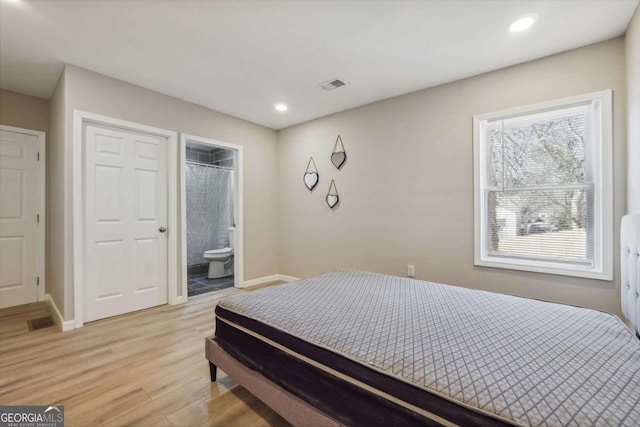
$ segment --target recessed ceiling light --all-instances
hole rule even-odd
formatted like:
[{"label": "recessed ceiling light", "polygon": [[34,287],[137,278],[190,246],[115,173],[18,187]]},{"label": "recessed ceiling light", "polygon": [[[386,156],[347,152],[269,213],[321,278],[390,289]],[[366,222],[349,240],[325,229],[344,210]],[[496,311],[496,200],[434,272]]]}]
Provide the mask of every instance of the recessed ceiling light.
[{"label": "recessed ceiling light", "polygon": [[521,32],[526,30],[530,28],[534,24],[536,19],[535,16],[525,16],[527,17],[520,18],[515,21],[508,27],[511,32]]},{"label": "recessed ceiling light", "polygon": [[278,103],[274,106],[276,110],[276,111],[281,112],[285,112],[288,110],[288,106],[286,104],[282,103]]}]

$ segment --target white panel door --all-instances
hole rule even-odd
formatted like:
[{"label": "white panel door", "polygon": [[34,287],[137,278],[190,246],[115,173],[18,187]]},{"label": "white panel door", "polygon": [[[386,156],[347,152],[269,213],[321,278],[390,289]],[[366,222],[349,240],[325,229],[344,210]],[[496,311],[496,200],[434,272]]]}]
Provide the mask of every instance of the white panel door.
[{"label": "white panel door", "polygon": [[85,321],[91,321],[167,303],[167,232],[163,232],[167,224],[168,207],[167,200],[167,138],[99,125],[87,124],[84,128],[85,160],[85,261]]},{"label": "white panel door", "polygon": [[38,225],[37,220],[38,198],[37,177],[38,169],[37,156],[39,144],[39,137],[0,129],[0,308],[30,303],[38,300],[37,277],[38,254],[37,249],[37,237]]}]

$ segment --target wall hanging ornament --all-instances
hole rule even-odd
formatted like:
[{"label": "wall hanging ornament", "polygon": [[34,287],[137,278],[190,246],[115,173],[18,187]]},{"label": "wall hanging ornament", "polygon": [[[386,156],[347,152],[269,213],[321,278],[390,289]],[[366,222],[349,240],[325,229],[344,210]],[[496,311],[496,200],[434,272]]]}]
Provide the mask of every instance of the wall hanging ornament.
[{"label": "wall hanging ornament", "polygon": [[334,180],[332,180],[330,184],[329,190],[326,196],[326,201],[330,208],[334,208],[339,202],[339,197],[336,186]]},{"label": "wall hanging ornament", "polygon": [[340,169],[346,160],[346,154],[342,140],[338,134],[331,157],[331,161],[336,168]]},{"label": "wall hanging ornament", "polygon": [[[317,168],[313,159],[313,157],[310,157],[303,179],[305,185],[311,192],[319,181],[319,175],[317,171]],[[310,168],[313,167],[313,169]]]}]

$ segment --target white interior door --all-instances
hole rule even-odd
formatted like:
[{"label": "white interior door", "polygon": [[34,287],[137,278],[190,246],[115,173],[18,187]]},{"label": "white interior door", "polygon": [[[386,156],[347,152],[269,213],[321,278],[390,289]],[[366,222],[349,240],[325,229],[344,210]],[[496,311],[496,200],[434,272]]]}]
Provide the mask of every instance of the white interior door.
[{"label": "white interior door", "polygon": [[38,301],[38,215],[39,198],[38,179],[38,158],[39,140],[37,136],[12,131],[0,130],[0,308],[30,303]]},{"label": "white interior door", "polygon": [[90,123],[83,127],[85,154],[84,176],[85,224],[85,321],[91,321],[167,303],[167,273],[168,249],[166,228],[168,211],[167,194],[167,138]]}]

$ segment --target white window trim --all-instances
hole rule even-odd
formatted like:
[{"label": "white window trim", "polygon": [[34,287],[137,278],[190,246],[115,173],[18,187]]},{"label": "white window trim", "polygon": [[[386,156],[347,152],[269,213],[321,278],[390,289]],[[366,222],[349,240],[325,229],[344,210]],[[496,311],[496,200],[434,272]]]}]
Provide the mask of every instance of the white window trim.
[{"label": "white window trim", "polygon": [[[612,90],[597,92],[479,115],[473,116],[474,177],[474,265],[481,266],[580,277],[609,281],[613,280],[613,160],[612,153],[613,137],[612,114]],[[486,193],[487,167],[485,134],[484,129],[490,121],[505,119],[550,110],[580,105],[590,104],[599,120],[595,120],[593,131],[596,136],[593,155],[594,168],[598,171],[594,184],[594,266],[584,266],[536,260],[511,259],[488,254],[486,219]]]}]

